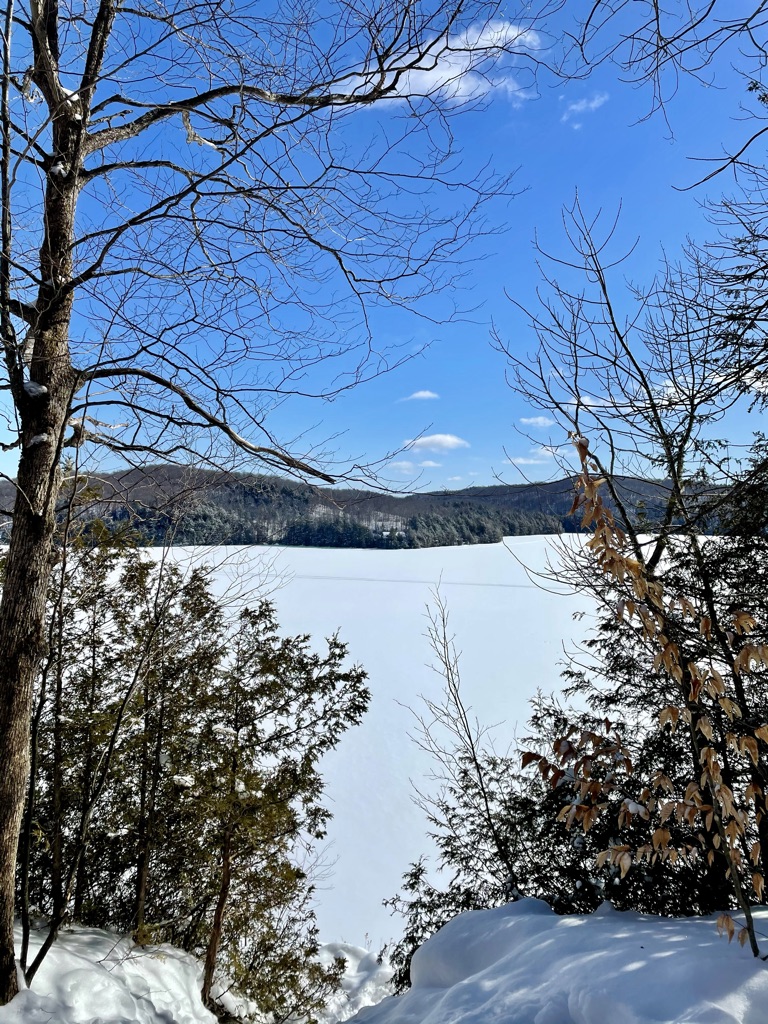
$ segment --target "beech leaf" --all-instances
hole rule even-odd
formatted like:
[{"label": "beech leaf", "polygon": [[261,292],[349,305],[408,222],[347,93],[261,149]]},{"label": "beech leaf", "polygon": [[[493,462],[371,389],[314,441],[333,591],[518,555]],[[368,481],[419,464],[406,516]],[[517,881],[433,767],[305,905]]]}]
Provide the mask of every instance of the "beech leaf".
[{"label": "beech leaf", "polygon": [[764,879],[762,874],[756,871],[752,876],[752,884],[759,901],[762,901],[764,885]]},{"label": "beech leaf", "polygon": [[716,924],[717,930],[719,935],[727,934],[729,943],[732,941],[735,931],[735,924],[730,914],[723,913],[718,916]]}]

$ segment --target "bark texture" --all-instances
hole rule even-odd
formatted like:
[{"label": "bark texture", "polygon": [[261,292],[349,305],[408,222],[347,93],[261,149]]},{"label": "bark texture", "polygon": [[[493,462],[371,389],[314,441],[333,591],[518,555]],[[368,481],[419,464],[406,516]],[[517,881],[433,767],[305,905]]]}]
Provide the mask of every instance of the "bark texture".
[{"label": "bark texture", "polygon": [[45,643],[45,612],[54,522],[54,509],[57,474],[51,459],[51,445],[38,444],[22,457],[12,537],[7,559],[6,576],[0,608],[0,748],[4,754],[0,783],[0,1003],[7,1002],[15,993],[17,985],[13,956],[14,882],[17,847],[28,779],[29,761],[29,739],[33,686]]},{"label": "bark texture", "polygon": [[215,910],[213,923],[205,958],[203,984],[201,994],[203,1002],[207,1005],[211,1005],[211,992],[214,979],[216,963],[223,930],[224,916],[228,900],[231,881],[231,836],[228,830],[222,843],[222,869],[219,892]]},{"label": "bark texture", "polygon": [[[4,761],[0,775],[0,1005],[8,1001],[17,991],[13,936],[15,865],[29,772],[29,748],[33,687],[46,645],[46,601],[50,576],[56,505],[60,483],[59,459],[76,380],[69,361],[69,334],[73,295],[67,285],[71,275],[71,252],[76,194],[73,176],[63,179],[49,176],[45,198],[45,232],[40,252],[40,280],[36,321],[30,328],[23,359],[10,360],[9,379],[21,426],[21,448],[13,522],[0,607],[0,746]],[[69,110],[53,120],[54,155],[72,167],[78,167],[82,126]],[[34,394],[24,387],[25,372],[38,387]]]}]

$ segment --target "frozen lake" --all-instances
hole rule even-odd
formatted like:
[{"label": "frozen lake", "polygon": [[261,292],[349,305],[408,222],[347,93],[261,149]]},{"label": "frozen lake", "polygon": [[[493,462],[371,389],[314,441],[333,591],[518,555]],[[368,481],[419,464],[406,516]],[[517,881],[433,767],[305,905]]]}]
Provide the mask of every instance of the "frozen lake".
[{"label": "frozen lake", "polygon": [[429,850],[424,817],[411,801],[411,780],[421,783],[429,764],[409,738],[420,694],[439,696],[441,681],[432,669],[425,614],[437,584],[449,610],[451,630],[460,653],[464,699],[484,723],[505,723],[496,734],[503,745],[528,718],[528,700],[538,690],[558,689],[564,647],[584,636],[590,617],[574,622],[573,613],[592,610],[592,602],[581,596],[549,593],[534,584],[524,569],[541,570],[553,555],[552,537],[514,537],[501,544],[398,551],[292,548],[243,548],[171,549],[174,559],[225,563],[215,572],[216,590],[238,604],[260,587],[275,601],[283,631],[322,637],[339,630],[353,660],[366,668],[373,700],[363,725],[345,735],[339,748],[326,758],[327,799],[334,814],[324,855],[331,874],[319,885],[317,913],[322,941],[342,940],[376,949],[400,932],[399,924],[380,903],[398,890],[401,875],[411,861]]}]

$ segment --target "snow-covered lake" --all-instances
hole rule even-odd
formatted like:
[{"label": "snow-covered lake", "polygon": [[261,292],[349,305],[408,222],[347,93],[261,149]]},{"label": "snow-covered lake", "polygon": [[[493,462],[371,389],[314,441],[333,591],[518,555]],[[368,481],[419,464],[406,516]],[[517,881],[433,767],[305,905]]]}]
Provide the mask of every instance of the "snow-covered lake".
[{"label": "snow-covered lake", "polygon": [[[549,541],[544,538],[514,538],[502,545],[395,552],[301,549],[173,549],[173,558],[181,562],[216,564],[215,588],[236,605],[259,592],[271,591],[286,630],[324,635],[340,627],[352,653],[369,670],[373,701],[364,725],[347,736],[327,764],[328,793],[336,816],[330,827],[335,871],[320,895],[318,914],[326,957],[341,953],[348,959],[344,990],[333,997],[322,1020],[341,1021],[362,1007],[358,1024],[488,1024],[650,1024],[762,1024],[767,1018],[768,968],[745,948],[718,936],[715,917],[674,920],[615,911],[606,902],[594,915],[558,917],[536,899],[460,915],[415,954],[413,988],[400,999],[387,999],[389,970],[364,949],[366,934],[373,953],[399,929],[380,904],[397,889],[402,869],[427,848],[421,814],[410,802],[410,779],[419,780],[426,767],[407,735],[413,721],[405,705],[418,703],[418,693],[437,695],[440,681],[430,668],[424,611],[438,580],[461,648],[465,696],[483,721],[508,723],[498,738],[512,737],[515,723],[527,719],[527,700],[537,690],[558,687],[563,645],[584,637],[592,610],[587,599],[544,592],[528,580],[523,565],[535,570],[544,567]],[[65,928],[32,986],[0,1012],[1,1024],[72,1024],[105,1019],[118,1024],[211,1024],[214,1018],[198,999],[202,965],[170,947],[140,949],[104,931]],[[756,914],[761,942],[768,929],[768,912],[761,907]],[[571,615],[582,610],[588,615],[576,622]]]},{"label": "snow-covered lake", "polygon": [[419,708],[419,694],[438,695],[442,683],[431,667],[426,611],[437,584],[450,612],[450,625],[460,652],[464,696],[482,722],[504,724],[497,736],[508,741],[528,717],[528,699],[539,689],[557,689],[564,647],[584,636],[589,618],[574,622],[573,613],[592,610],[589,599],[572,595],[554,596],[534,584],[524,569],[541,570],[552,555],[552,537],[518,537],[501,544],[400,551],[292,548],[239,548],[173,549],[174,559],[222,564],[215,574],[215,590],[240,603],[261,586],[275,601],[283,630],[323,637],[339,630],[353,660],[368,669],[372,703],[363,725],[345,736],[339,748],[325,761],[328,796],[333,813],[324,859],[333,867],[317,896],[321,939],[371,945],[374,950],[400,933],[400,926],[380,904],[398,890],[401,875],[411,861],[428,850],[423,814],[411,803],[411,780],[421,782],[429,765],[408,736],[414,725],[409,707]]}]

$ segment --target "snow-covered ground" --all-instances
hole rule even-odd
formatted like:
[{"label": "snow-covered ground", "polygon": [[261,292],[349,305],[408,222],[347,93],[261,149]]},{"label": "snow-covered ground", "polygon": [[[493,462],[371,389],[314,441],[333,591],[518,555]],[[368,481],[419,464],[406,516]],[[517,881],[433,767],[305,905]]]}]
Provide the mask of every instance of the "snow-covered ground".
[{"label": "snow-covered ground", "polygon": [[[0,1024],[216,1024],[216,1017],[203,1006],[200,997],[203,966],[188,955],[170,946],[136,947],[131,941],[97,929],[75,928],[63,930],[36,975],[32,988],[21,992],[9,1005],[0,1008]],[[344,957],[347,966],[341,990],[329,1000],[323,1024],[335,1024],[351,1017],[361,1008],[377,1002],[389,994],[392,971],[387,964],[378,964],[374,955],[364,949],[334,942],[321,948],[320,959],[330,964],[335,957]],[[242,1004],[229,992],[223,1002],[231,1012],[242,1013]],[[34,954],[43,936],[32,934],[31,948]]]},{"label": "snow-covered ground", "polygon": [[[745,949],[718,936],[714,918],[671,920],[615,911],[605,903],[591,916],[558,917],[539,900],[524,900],[504,907],[459,915],[416,952],[412,967],[413,987],[401,997],[389,998],[356,1016],[354,1024],[765,1024],[768,1019],[768,966]],[[768,910],[758,913],[758,925],[764,932],[768,926]]]},{"label": "snow-covered ground", "polygon": [[429,850],[422,813],[411,803],[411,781],[421,782],[430,765],[408,737],[415,723],[409,707],[419,708],[419,694],[439,695],[441,681],[430,666],[432,658],[425,635],[431,592],[439,585],[459,647],[465,699],[484,723],[506,723],[498,734],[502,746],[528,718],[528,702],[538,689],[557,689],[564,645],[585,636],[587,621],[573,621],[573,614],[593,607],[585,597],[555,596],[535,585],[524,569],[544,570],[555,538],[517,537],[500,544],[399,551],[295,548],[173,548],[170,554],[182,563],[202,560],[221,567],[214,573],[214,588],[237,604],[261,585],[276,603],[282,630],[293,633],[307,632],[319,639],[339,630],[353,660],[367,668],[373,701],[362,725],[346,734],[339,747],[324,762],[329,804],[333,812],[326,858],[333,870],[319,888],[317,913],[322,940],[344,941],[377,949],[401,932],[381,902],[396,892],[407,865]]},{"label": "snow-covered ground", "polygon": [[[413,987],[401,997],[388,996],[389,969],[364,950],[336,943],[323,950],[324,957],[342,954],[349,962],[343,991],[331,1001],[323,1024],[346,1020],[358,1009],[354,1024],[765,1024],[768,1019],[768,966],[737,944],[718,936],[714,918],[673,920],[616,912],[606,903],[592,916],[558,917],[540,900],[524,900],[501,908],[464,914],[453,920],[418,951],[412,965]],[[214,1024],[214,1017],[204,1009],[197,994],[201,971],[190,958],[166,946],[140,951],[102,931],[76,930],[63,935],[49,955],[33,987],[0,1011],[0,1024]],[[757,929],[768,932],[768,910],[757,910]]]},{"label": "snow-covered ground", "polygon": [[[23,991],[8,1005],[0,1008],[0,1024],[173,1024],[216,1024],[216,1017],[206,1010],[199,997],[203,970],[190,956],[167,946],[142,950],[108,932],[95,929],[63,930],[41,966],[31,988]],[[31,946],[34,953],[39,943],[33,934]]]}]

